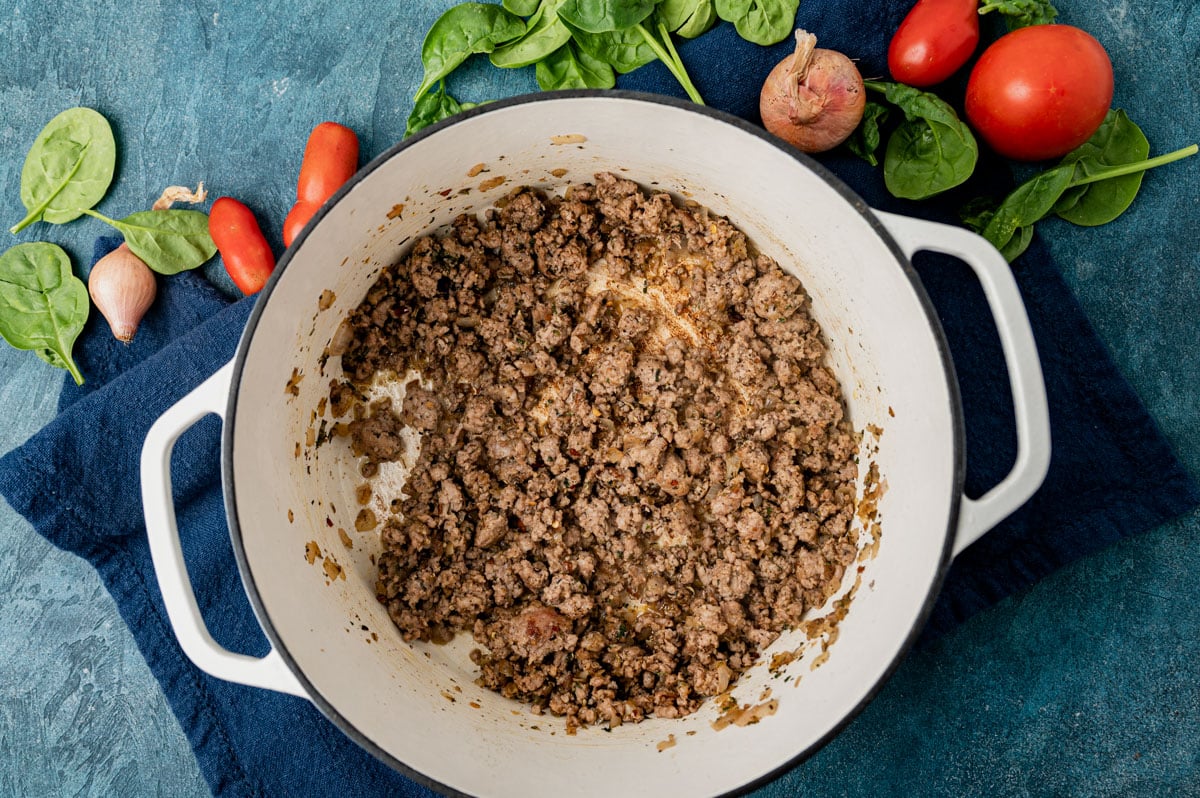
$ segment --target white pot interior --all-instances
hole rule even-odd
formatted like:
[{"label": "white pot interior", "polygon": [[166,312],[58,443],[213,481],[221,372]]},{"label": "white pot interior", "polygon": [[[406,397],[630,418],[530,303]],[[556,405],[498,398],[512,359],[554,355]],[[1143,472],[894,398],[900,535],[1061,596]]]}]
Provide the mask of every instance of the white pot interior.
[{"label": "white pot interior", "polygon": [[[283,274],[263,298],[242,349],[229,457],[237,517],[232,520],[248,571],[242,574],[273,638],[324,711],[362,742],[444,787],[476,795],[713,795],[728,792],[780,769],[827,737],[873,693],[913,634],[947,557],[947,538],[957,502],[956,410],[940,341],[916,287],[869,211],[792,153],[744,125],[676,104],[624,94],[532,98],[494,106],[409,142],[367,168],[291,253]],[[799,277],[811,296],[857,431],[876,425],[883,435],[865,434],[859,482],[873,461],[886,484],[877,525],[869,522],[862,570],[848,572],[842,592],[855,591],[832,646],[800,629],[783,636],[732,691],[740,705],[777,700],[777,711],[754,725],[712,728],[720,711],[712,700],[693,716],[566,734],[563,723],[475,686],[468,634],[447,646],[404,643],[375,597],[377,534],[355,531],[355,488],[363,482],[344,438],[313,446],[325,416],[313,416],[340,364],[321,357],[342,317],[360,302],[380,269],[396,261],[415,237],[488,205],[520,184],[557,192],[604,169],[696,201],[733,220],[759,248]],[[800,649],[803,656],[771,673],[772,654]],[[326,558],[343,568],[345,578],[328,576]],[[316,542],[323,557],[310,564],[304,553]],[[337,298],[321,311],[318,300],[328,288]],[[298,397],[284,390],[297,374]],[[344,546],[337,529],[346,530],[354,548]],[[488,171],[468,176],[479,163]]]}]

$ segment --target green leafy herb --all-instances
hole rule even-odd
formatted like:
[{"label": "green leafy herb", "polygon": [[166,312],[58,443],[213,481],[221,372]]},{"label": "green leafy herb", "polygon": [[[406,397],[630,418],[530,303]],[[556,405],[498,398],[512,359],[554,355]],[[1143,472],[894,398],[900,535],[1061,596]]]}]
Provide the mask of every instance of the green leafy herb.
[{"label": "green leafy herb", "polygon": [[564,0],[545,0],[535,11],[528,21],[526,33],[521,37],[498,48],[490,54],[490,60],[493,65],[502,68],[517,68],[530,65],[548,57],[571,40],[571,31],[557,14],[557,8]]},{"label": "green leafy herb", "polygon": [[526,32],[525,21],[503,7],[489,3],[468,2],[451,7],[436,20],[424,39],[422,47],[423,80],[414,98],[417,102],[436,84],[473,54],[490,53],[499,45],[518,38]]},{"label": "green leafy herb", "polygon": [[20,196],[28,214],[9,230],[15,234],[33,222],[65,223],[79,217],[83,209],[92,207],[102,199],[112,181],[116,160],[116,145],[110,125],[102,115],[90,108],[76,107],[64,111],[53,118],[37,136],[26,157],[21,176]]},{"label": "green leafy herb", "polygon": [[959,185],[968,179],[973,172],[978,159],[978,145],[971,131],[948,104],[935,95],[903,84],[865,81],[866,88],[883,93],[886,99],[904,112],[906,118],[889,137],[884,160],[884,179],[889,192],[898,197],[917,200],[925,199]]},{"label": "green leafy herb", "polygon": [[[1139,127],[1130,120],[1123,110],[1110,110],[1100,127],[1087,142],[1064,157],[1063,163],[1077,163],[1077,175],[1089,175],[1108,167],[1145,161],[1150,151],[1149,141]],[[1098,226],[1112,221],[1127,209],[1138,193],[1144,172],[1139,172],[1109,179],[1102,182],[1079,185],[1067,190],[1056,204],[1053,211],[1062,218],[1080,226]]]},{"label": "green leafy herb", "polygon": [[145,262],[154,271],[166,275],[196,268],[211,258],[217,251],[208,230],[208,216],[200,211],[175,209],[136,212],[120,220],[114,220],[93,210],[87,210],[86,213],[118,229],[123,235],[131,251]]},{"label": "green leafy herb", "polygon": [[89,299],[86,287],[72,272],[70,259],[66,252],[56,245],[42,242],[17,244],[0,256],[0,336],[17,349],[31,350],[49,364],[68,370],[78,385],[85,381],[71,356],[71,350],[89,315]]},{"label": "green leafy herb", "polygon": [[695,38],[709,30],[718,19],[713,0],[664,0],[656,7],[656,13],[668,31],[687,39]]},{"label": "green leafy herb", "polygon": [[602,89],[612,88],[615,84],[615,73],[610,65],[583,52],[577,51],[571,43],[567,43],[545,58],[537,63],[535,68],[537,81],[542,90],[589,88]]},{"label": "green leafy herb", "polygon": [[878,166],[878,159],[875,154],[881,142],[881,133],[880,129],[889,115],[889,108],[883,104],[872,101],[866,101],[864,108],[863,118],[859,126],[845,143],[851,152],[866,161],[872,166]]},{"label": "green leafy herb", "polygon": [[534,14],[540,4],[541,0],[503,0],[502,4],[504,8],[510,12],[519,16],[526,17]]},{"label": "green leafy herb", "polygon": [[1029,26],[1053,23],[1058,14],[1057,10],[1049,0],[984,0],[978,11],[980,15],[996,12],[1004,16],[1009,31]]},{"label": "green leafy herb", "polygon": [[715,13],[723,20],[733,23],[738,34],[744,39],[760,45],[771,45],[782,41],[792,34],[800,0],[714,0]]},{"label": "green leafy herb", "polygon": [[999,205],[983,231],[983,235],[1011,262],[1027,247],[1032,234],[1033,225],[1052,211],[1054,205],[1071,184],[1074,168],[1072,164],[1043,171],[1019,186]]},{"label": "green leafy herb", "polygon": [[1105,121],[1089,141],[1067,155],[1059,165],[1035,175],[1010,193],[987,220],[981,233],[1011,262],[1029,246],[1035,223],[1056,212],[1067,220],[1090,226],[1112,221],[1130,205],[1141,183],[1132,184],[1125,178],[1142,175],[1146,171],[1196,154],[1198,147],[1194,144],[1148,160],[1148,143],[1140,129],[1120,110],[1110,112]]},{"label": "green leafy herb", "polygon": [[652,14],[657,4],[657,0],[565,0],[558,9],[558,15],[576,29],[589,33],[603,33],[628,29],[640,24]]},{"label": "green leafy herb", "polygon": [[443,80],[439,85],[438,90],[427,94],[418,101],[408,119],[405,133],[406,137],[428,126],[468,109],[473,108],[482,103],[460,102],[446,92]]},{"label": "green leafy herb", "polygon": [[625,31],[613,31],[601,34],[590,34],[582,31],[572,30],[573,37],[580,50],[610,65],[618,73],[630,72],[655,60],[658,56],[638,30],[632,29]]}]

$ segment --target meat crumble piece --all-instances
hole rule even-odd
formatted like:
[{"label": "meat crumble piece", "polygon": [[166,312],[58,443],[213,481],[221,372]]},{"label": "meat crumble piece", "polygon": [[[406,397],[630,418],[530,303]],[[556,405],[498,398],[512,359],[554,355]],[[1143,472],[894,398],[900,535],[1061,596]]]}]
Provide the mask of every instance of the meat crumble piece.
[{"label": "meat crumble piece", "polygon": [[632,182],[604,173],[559,197],[519,188],[481,217],[461,216],[443,235],[421,238],[402,261],[384,271],[348,320],[353,336],[341,359],[347,383],[333,383],[338,405],[350,388],[362,396],[376,375],[417,373],[400,408],[377,402],[350,424],[353,448],[371,464],[398,459],[405,452],[400,430],[408,426],[422,435],[417,462],[381,533],[377,594],[406,639],[443,641],[460,632],[473,634],[482,686],[565,717],[569,726],[687,715],[735,681],[780,634],[833,594],[857,552],[853,528],[856,438],[846,418],[839,384],[824,362],[826,349],[801,283],[755,249],[735,226],[699,207],[678,208],[666,193],[646,193]]}]

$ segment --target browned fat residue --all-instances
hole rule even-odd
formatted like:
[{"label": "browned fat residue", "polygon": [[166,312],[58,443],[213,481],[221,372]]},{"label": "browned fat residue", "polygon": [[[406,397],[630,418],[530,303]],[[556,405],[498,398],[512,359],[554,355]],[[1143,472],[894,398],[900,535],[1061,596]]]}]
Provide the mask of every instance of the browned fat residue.
[{"label": "browned fat residue", "polygon": [[465,176],[473,178],[486,170],[486,163],[477,163],[468,170]]},{"label": "browned fat residue", "polygon": [[502,185],[508,180],[505,176],[498,176],[482,181],[479,185],[479,190],[484,192],[489,191]]},{"label": "browned fat residue", "polygon": [[322,558],[322,553],[319,544],[315,541],[310,541],[305,544],[305,558],[309,565],[314,564],[317,559]]},{"label": "browned fat residue", "polygon": [[556,178],[561,178],[568,174],[568,170],[565,168],[558,168],[550,170],[550,174]]},{"label": "browned fat residue", "polygon": [[295,444],[294,453],[294,458],[298,459],[301,457],[303,446],[298,440]]},{"label": "browned fat residue", "polygon": [[353,549],[353,542],[352,540],[344,528],[338,527],[337,531],[340,540],[347,549]]},{"label": "browned fat residue", "polygon": [[387,219],[392,220],[402,218],[402,214],[405,208],[404,203],[396,203],[386,214]]},{"label": "browned fat residue", "polygon": [[564,134],[550,136],[550,140],[553,145],[558,145],[581,144],[587,141],[587,137],[581,134]]},{"label": "browned fat residue", "polygon": [[656,746],[658,752],[662,752],[676,745],[676,739],[674,733],[668,735],[667,739],[658,742]]},{"label": "browned fat residue", "polygon": [[328,402],[328,397],[323,396],[318,403],[316,413],[317,411],[318,416],[324,416],[327,408]]},{"label": "browned fat residue", "polygon": [[374,529],[378,524],[378,520],[374,511],[369,508],[363,508],[357,515],[355,521],[355,527],[358,532],[365,532]]},{"label": "browned fat residue", "polygon": [[772,673],[777,673],[799,657],[803,653],[803,648],[800,649],[780,652],[773,654],[768,669]]},{"label": "browned fat residue", "polygon": [[731,725],[741,727],[755,724],[777,712],[779,699],[772,699],[755,705],[746,704],[738,706],[736,700],[732,701],[732,706],[725,710],[722,715],[710,724],[715,731],[720,731]]},{"label": "browned fat residue", "polygon": [[758,699],[760,703],[767,701],[771,697],[772,691],[771,686],[766,686]]},{"label": "browned fat residue", "polygon": [[473,700],[468,702],[468,705],[474,709],[481,709],[481,704]]},{"label": "browned fat residue", "polygon": [[456,697],[448,691],[443,690],[439,693],[451,703],[456,703]]},{"label": "browned fat residue", "polygon": [[372,487],[370,483],[363,483],[356,487],[355,492],[355,496],[356,500],[359,505],[366,505],[370,500],[372,496]]},{"label": "browned fat residue", "polygon": [[311,426],[306,429],[306,438],[305,442],[307,446],[311,448],[315,445],[317,436],[317,430]]},{"label": "browned fat residue", "polygon": [[294,514],[293,510],[289,508],[287,512],[287,516],[289,523],[294,523]]},{"label": "browned fat residue", "polygon": [[326,575],[331,582],[340,578],[344,581],[346,577],[343,569],[332,557],[326,556],[323,562],[322,567]]},{"label": "browned fat residue", "polygon": [[289,394],[294,397],[299,395],[299,385],[303,378],[303,375],[298,368],[293,368],[291,376],[285,386],[285,393]]},{"label": "browned fat residue", "polygon": [[318,300],[318,307],[319,311],[324,311],[329,309],[336,300],[336,293],[329,289],[322,290],[322,292]]}]

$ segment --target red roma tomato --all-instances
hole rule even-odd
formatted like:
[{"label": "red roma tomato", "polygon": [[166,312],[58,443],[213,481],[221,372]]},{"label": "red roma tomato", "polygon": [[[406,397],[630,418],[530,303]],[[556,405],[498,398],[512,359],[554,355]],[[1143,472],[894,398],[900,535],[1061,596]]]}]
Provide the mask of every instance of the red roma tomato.
[{"label": "red roma tomato", "polygon": [[249,208],[237,200],[229,197],[221,197],[214,201],[209,214],[209,232],[220,253],[227,272],[234,283],[247,295],[253,294],[262,289],[275,266],[274,256],[262,233],[254,214]]},{"label": "red roma tomato", "polygon": [[1102,123],[1112,102],[1114,83],[1111,63],[1102,45],[1085,31],[1066,25],[1050,24],[1022,28],[1003,36],[983,52],[969,77],[964,108],[969,122],[990,146],[1001,155],[1017,160],[1034,161],[1061,157],[1086,141]]},{"label": "red roma tomato", "polygon": [[975,50],[980,38],[978,0],[919,0],[901,23],[890,43],[888,53],[888,66],[892,77],[899,82],[918,87],[930,86],[944,81],[965,64]]}]

